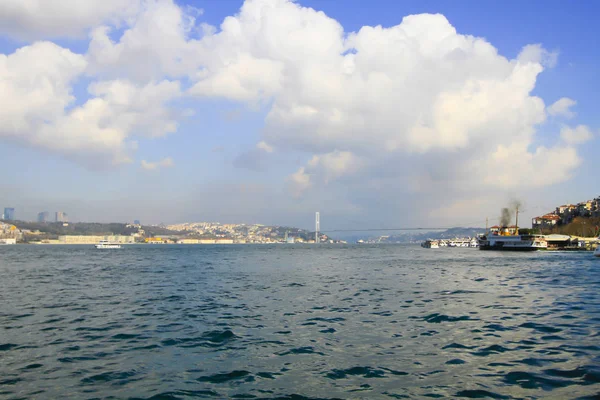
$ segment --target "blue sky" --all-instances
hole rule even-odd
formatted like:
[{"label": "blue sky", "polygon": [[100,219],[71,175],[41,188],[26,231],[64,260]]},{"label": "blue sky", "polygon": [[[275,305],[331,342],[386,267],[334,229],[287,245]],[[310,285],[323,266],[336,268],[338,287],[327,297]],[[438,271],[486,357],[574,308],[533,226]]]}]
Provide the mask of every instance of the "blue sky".
[{"label": "blue sky", "polygon": [[[498,217],[500,208],[516,198],[524,204],[526,219],[551,210],[556,205],[596,197],[600,124],[597,109],[600,80],[596,72],[600,54],[594,39],[600,34],[594,20],[600,6],[592,2],[444,2],[348,1],[270,0],[228,1],[112,0],[72,15],[71,0],[46,4],[40,0],[26,0],[30,7],[10,9],[0,6],[0,86],[5,94],[1,107],[6,110],[0,137],[5,172],[0,187],[0,207],[15,207],[20,218],[34,219],[37,212],[63,210],[75,220],[164,222],[217,221],[312,226],[314,211],[321,211],[322,226],[332,228],[466,225]],[[441,19],[423,14],[442,14]]]}]

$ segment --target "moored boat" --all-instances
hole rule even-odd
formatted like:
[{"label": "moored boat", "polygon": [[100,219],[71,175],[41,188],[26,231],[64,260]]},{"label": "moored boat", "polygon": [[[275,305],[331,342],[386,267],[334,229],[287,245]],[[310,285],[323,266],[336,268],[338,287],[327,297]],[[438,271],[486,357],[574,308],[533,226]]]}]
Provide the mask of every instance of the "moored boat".
[{"label": "moored boat", "polygon": [[[499,227],[491,227],[496,229],[478,237],[479,246],[480,250],[494,250],[517,251],[534,251],[548,248],[548,243],[543,235],[535,234],[519,234],[518,220],[519,210],[518,205],[516,208],[516,220],[514,226],[508,226],[508,218],[505,218],[505,214],[503,211],[503,226]],[[504,209],[507,214],[509,209]]]},{"label": "moored boat", "polygon": [[[593,254],[594,256],[599,257],[600,257],[600,244],[598,244]],[[600,236],[598,239],[600,240]]]},{"label": "moored boat", "polygon": [[494,250],[517,251],[534,251],[547,248],[548,246],[546,241],[542,235],[524,235],[492,234],[490,235],[484,235],[479,238],[479,246],[480,250]]},{"label": "moored boat", "polygon": [[121,245],[117,243],[111,243],[107,240],[101,240],[97,245],[96,243],[95,248],[98,249],[120,249],[121,247]]}]

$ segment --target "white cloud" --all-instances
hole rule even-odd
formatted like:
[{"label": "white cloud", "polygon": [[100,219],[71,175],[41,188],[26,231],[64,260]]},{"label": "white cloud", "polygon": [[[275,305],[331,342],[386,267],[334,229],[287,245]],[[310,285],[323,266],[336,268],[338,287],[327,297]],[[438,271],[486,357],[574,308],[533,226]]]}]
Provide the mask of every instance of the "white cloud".
[{"label": "white cloud", "polygon": [[148,170],[155,170],[161,168],[167,168],[175,166],[173,160],[169,157],[166,158],[163,158],[162,160],[155,162],[149,162],[145,160],[142,160],[141,163],[142,168]]},{"label": "white cloud", "polygon": [[273,153],[274,150],[272,146],[271,146],[267,143],[263,141],[260,141],[256,146],[256,148],[264,151],[268,153]]},{"label": "white cloud", "polygon": [[[0,136],[16,136],[25,131],[32,130],[58,115],[62,114],[64,109],[75,100],[71,91],[71,85],[83,72],[86,67],[86,61],[82,56],[49,42],[37,42],[30,46],[23,47],[9,55],[0,54],[0,91],[2,95],[0,99],[0,118],[3,122],[0,128]],[[38,60],[44,60],[43,64]]]},{"label": "white cloud", "polygon": [[[182,96],[180,79],[191,86],[187,94],[205,98],[218,97],[243,103],[255,110],[267,110],[262,136],[254,148],[235,159],[234,165],[263,170],[266,162],[290,154],[309,161],[287,179],[294,195],[327,186],[333,191],[337,181],[343,183],[347,196],[368,191],[373,196],[413,193],[434,198],[453,190],[466,196],[477,190],[496,191],[550,185],[569,179],[581,161],[576,146],[589,138],[589,130],[565,127],[556,145],[543,138],[546,115],[572,117],[575,101],[564,97],[546,109],[543,99],[532,94],[540,73],[556,64],[557,53],[547,51],[540,44],[526,45],[515,59],[506,58],[486,39],[460,34],[442,14],[407,15],[396,27],[364,26],[356,32],[345,32],[340,23],[324,14],[289,0],[246,0],[237,15],[226,17],[219,29],[197,21],[200,11],[180,7],[171,0],[80,2],[53,2],[54,8],[44,16],[38,12],[52,2],[13,0],[0,5],[22,19],[20,32],[4,24],[5,31],[20,37],[75,35],[91,29],[88,53],[82,56],[47,42],[34,43],[8,56],[0,56],[0,87],[4,96],[0,99],[1,135],[15,141],[52,150],[85,163],[131,163],[137,139],[164,135],[176,131],[178,118],[189,112],[175,113],[168,103]],[[90,79],[89,99],[74,100],[72,87],[80,79]],[[159,164],[144,161],[141,166],[151,166]]]},{"label": "white cloud", "polygon": [[548,114],[552,116],[562,116],[568,118],[572,118],[576,115],[573,111],[569,110],[578,103],[576,101],[566,97],[563,97],[551,105],[547,108]]},{"label": "white cloud", "polygon": [[339,151],[337,150],[326,154],[313,156],[309,161],[307,165],[307,169],[316,175],[318,174],[322,176],[322,180],[326,184],[331,181],[356,172],[363,166],[363,161],[350,152],[346,151]]},{"label": "white cloud", "polygon": [[287,179],[290,189],[291,193],[296,197],[301,196],[306,190],[312,186],[311,178],[309,174],[306,172],[304,167],[300,167],[294,174],[290,175]]},{"label": "white cloud", "polygon": [[584,143],[592,139],[593,135],[591,131],[587,126],[583,125],[579,125],[573,128],[566,126],[562,126],[560,133],[561,138],[569,145],[575,145]]},{"label": "white cloud", "polygon": [[0,5],[0,34],[5,34],[19,39],[30,40],[61,37],[85,37],[86,30],[104,22],[118,23],[134,15],[139,8],[140,0],[1,0]]},{"label": "white cloud", "polygon": [[[466,189],[482,183],[492,189],[528,187],[531,179],[538,185],[547,185],[566,180],[580,162],[575,147],[535,147],[539,125],[546,121],[544,100],[531,94],[540,73],[556,64],[557,53],[547,51],[540,44],[526,45],[516,59],[510,60],[500,55],[495,47],[484,39],[459,34],[443,15],[413,15],[405,17],[400,25],[388,28],[366,26],[347,36],[338,22],[322,13],[287,0],[247,0],[236,17],[226,17],[219,31],[198,41],[197,46],[202,50],[203,68],[191,93],[223,97],[248,103],[271,101],[262,140],[282,150],[307,152],[313,157],[308,164],[290,177],[289,181],[295,184],[294,192],[354,176],[359,179],[387,168],[396,168],[398,181],[416,175],[435,186],[442,181],[428,175],[433,172]],[[365,164],[360,169],[340,168],[344,154],[351,154]],[[519,168],[502,166],[503,161],[518,159]],[[526,179],[518,170],[536,172]],[[497,173],[501,166],[515,175]],[[406,157],[411,159],[410,169],[405,168]],[[548,156],[554,157],[551,163],[541,161]]]},{"label": "white cloud", "polygon": [[478,165],[490,170],[494,170],[495,174],[488,174],[484,176],[483,182],[490,186],[505,189],[536,187],[542,187],[565,181],[571,177],[575,169],[581,164],[581,160],[573,146],[558,146],[550,148],[542,146],[538,147],[533,154],[519,145],[512,145],[508,146],[500,145],[491,155],[489,159]]},{"label": "white cloud", "polygon": [[552,68],[556,65],[558,57],[558,53],[549,51],[543,48],[541,44],[529,44],[524,47],[520,53],[518,57],[518,61],[522,63],[531,63],[538,64]]},{"label": "white cloud", "polygon": [[0,117],[3,123],[0,129],[0,136],[16,142],[49,150],[92,167],[131,162],[131,155],[136,147],[135,136],[144,137],[160,136],[175,131],[176,127],[174,117],[164,104],[181,94],[179,83],[166,81],[141,85],[119,80],[92,83],[89,87],[90,99],[77,106],[72,91],[72,85],[83,73],[87,65],[84,57],[49,42],[38,42],[24,47],[9,55],[0,55],[0,91],[4,94],[0,100]]},{"label": "white cloud", "polygon": [[92,32],[87,56],[90,64],[89,73],[109,78],[122,77],[140,82],[151,80],[161,79],[165,76],[174,77],[180,77],[195,74],[200,64],[200,54],[194,40],[189,40],[189,36],[194,33],[196,17],[200,14],[192,9],[183,10],[170,0],[149,0],[144,2],[138,13],[116,43],[109,37],[114,29],[107,25],[95,28]]}]

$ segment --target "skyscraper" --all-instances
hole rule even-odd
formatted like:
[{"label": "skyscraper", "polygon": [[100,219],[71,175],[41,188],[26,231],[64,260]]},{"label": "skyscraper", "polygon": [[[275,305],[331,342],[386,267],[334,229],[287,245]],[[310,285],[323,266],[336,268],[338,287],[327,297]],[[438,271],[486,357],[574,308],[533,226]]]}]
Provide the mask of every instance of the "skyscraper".
[{"label": "skyscraper", "polygon": [[68,215],[65,213],[61,211],[57,211],[55,214],[55,221],[58,222],[68,222]]},{"label": "skyscraper", "polygon": [[50,215],[48,211],[45,211],[38,213],[37,221],[41,223],[44,223],[49,221]]},{"label": "skyscraper", "polygon": [[4,208],[4,219],[7,220],[14,220],[15,218],[15,209],[13,208]]}]

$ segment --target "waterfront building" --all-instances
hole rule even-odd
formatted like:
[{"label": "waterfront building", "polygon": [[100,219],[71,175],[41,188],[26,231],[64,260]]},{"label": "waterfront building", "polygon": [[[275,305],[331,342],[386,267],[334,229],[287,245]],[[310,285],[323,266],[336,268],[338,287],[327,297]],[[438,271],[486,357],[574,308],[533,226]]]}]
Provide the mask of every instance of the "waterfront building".
[{"label": "waterfront building", "polygon": [[536,217],[532,219],[532,229],[538,229],[551,228],[557,225],[561,219],[560,216],[552,213],[544,215],[540,217]]},{"label": "waterfront building", "polygon": [[57,211],[55,214],[55,222],[68,222],[68,217],[67,213],[61,211]]},{"label": "waterfront building", "polygon": [[50,214],[48,211],[43,211],[39,213],[38,212],[37,221],[41,223],[49,222]]},{"label": "waterfront building", "polygon": [[7,221],[15,220],[15,209],[13,208],[4,208],[3,220],[9,220]]},{"label": "waterfront building", "polygon": [[199,239],[195,239],[183,238],[185,239],[180,239],[176,242],[179,244],[199,244],[200,242],[200,240]]},{"label": "waterfront building", "polygon": [[135,243],[135,239],[133,236],[117,235],[91,235],[87,236],[85,235],[65,235],[60,237],[59,235],[58,242],[62,244],[96,244],[103,240],[107,240],[112,243],[127,244],[131,244]]}]

